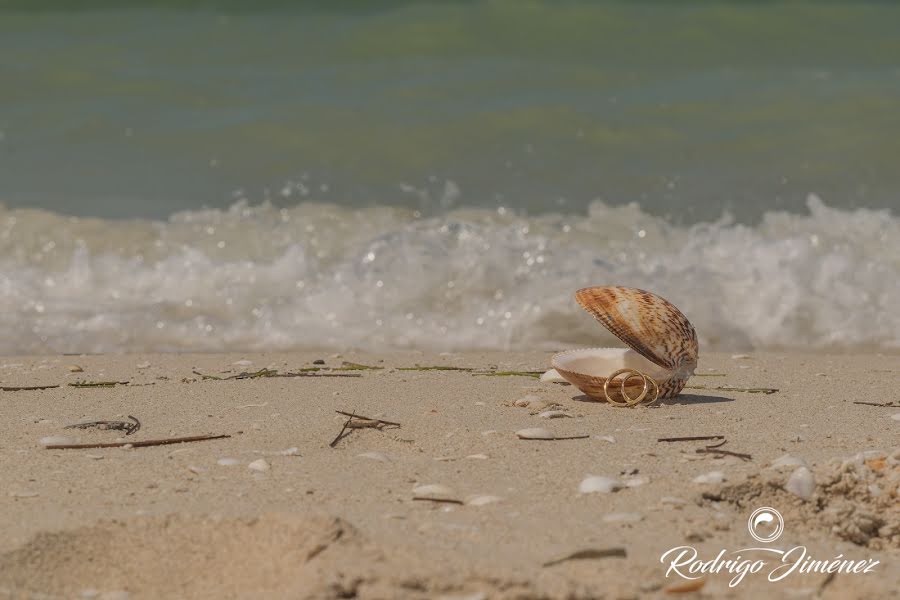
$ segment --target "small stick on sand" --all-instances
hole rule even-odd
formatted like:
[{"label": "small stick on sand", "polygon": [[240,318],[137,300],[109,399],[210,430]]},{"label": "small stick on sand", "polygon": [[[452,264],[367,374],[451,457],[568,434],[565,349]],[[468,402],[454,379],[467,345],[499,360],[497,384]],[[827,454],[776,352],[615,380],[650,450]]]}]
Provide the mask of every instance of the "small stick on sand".
[{"label": "small stick on sand", "polygon": [[897,408],[900,404],[891,401],[884,403],[877,403],[861,401],[854,401],[853,404],[872,406],[879,407],[890,407]]},{"label": "small stick on sand", "polygon": [[703,385],[690,385],[685,387],[685,389],[716,390],[720,391],[739,392],[753,393],[774,394],[780,390],[776,388],[746,388],[730,386],[717,386],[711,387]]},{"label": "small stick on sand", "polygon": [[111,448],[128,446],[135,447],[145,447],[203,441],[227,438],[233,437],[229,434],[221,434],[219,435],[207,435],[160,439],[131,442],[97,443],[89,444],[57,444],[44,446],[47,449],[80,449],[103,448]]},{"label": "small stick on sand", "polygon": [[711,435],[709,436],[690,436],[680,437],[658,438],[656,442],[670,442],[693,441],[718,440],[725,440],[725,435]]},{"label": "small stick on sand", "polygon": [[619,547],[601,549],[586,549],[574,552],[565,556],[545,562],[542,566],[547,567],[553,566],[570,560],[598,559],[615,557],[620,558],[627,558],[627,553],[625,548]]},{"label": "small stick on sand", "polygon": [[0,390],[9,392],[22,391],[42,390],[47,389],[51,389],[61,387],[57,384],[55,385],[31,386],[8,386],[0,387]]},{"label": "small stick on sand", "polygon": [[130,381],[101,381],[99,382],[76,382],[67,384],[71,387],[82,388],[110,388],[119,385],[128,385]]},{"label": "small stick on sand", "polygon": [[463,505],[464,503],[463,501],[456,499],[443,498],[439,498],[425,497],[416,496],[411,499],[414,501],[426,501],[438,503],[445,503]]},{"label": "small stick on sand", "polygon": [[349,413],[344,411],[336,410],[335,412],[339,414],[353,418],[364,421],[370,421],[379,423],[385,425],[389,425],[397,427],[401,427],[400,423],[385,420],[381,419],[371,418],[360,415],[356,415],[355,413]]},{"label": "small stick on sand", "polygon": [[743,453],[734,452],[718,448],[718,447],[697,448],[695,452],[701,454],[713,454],[734,456],[746,461],[752,461],[752,455]]}]

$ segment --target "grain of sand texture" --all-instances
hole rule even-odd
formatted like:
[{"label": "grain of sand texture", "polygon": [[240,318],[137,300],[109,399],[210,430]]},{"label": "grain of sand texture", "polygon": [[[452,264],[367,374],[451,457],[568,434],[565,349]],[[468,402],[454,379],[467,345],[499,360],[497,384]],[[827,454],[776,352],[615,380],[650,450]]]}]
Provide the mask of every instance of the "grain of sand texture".
[{"label": "grain of sand texture", "polygon": [[[0,392],[0,598],[504,598],[897,598],[900,593],[900,453],[900,360],[897,356],[705,355],[683,395],[653,407],[617,408],[585,399],[575,388],[518,375],[490,376],[463,370],[399,370],[417,365],[501,371],[542,371],[549,367],[548,353],[359,354],[299,354],[4,357],[0,362],[0,384],[7,387],[63,384],[60,388]],[[880,561],[869,574],[796,574],[771,584],[764,570],[729,588],[732,573],[707,574],[692,591],[672,592],[687,581],[667,572],[659,557],[671,547],[692,546],[707,560],[722,549],[802,546],[814,557]],[[39,445],[45,436],[67,436],[80,443],[146,440],[203,434],[230,434],[231,438],[156,447],[51,450]],[[379,368],[320,372],[358,377],[204,379],[193,372],[225,377],[268,367],[284,374],[315,366],[328,370],[347,361]],[[774,507],[784,515],[784,534],[766,545],[749,538],[747,516],[760,506]],[[784,454],[807,463],[816,484],[806,501],[785,489],[798,467],[770,468]],[[132,436],[109,430],[63,429],[77,421],[122,419],[133,414],[143,425]],[[331,446],[347,420],[336,409],[399,423],[401,427],[357,428]],[[659,437],[725,435],[724,449],[751,457],[696,453],[710,442],[658,442]],[[610,493],[578,493],[588,475],[605,476],[630,484]],[[589,435],[584,439],[545,441],[517,439],[516,430],[542,426],[561,436]],[[718,386],[779,388],[771,394],[711,389]],[[424,485],[446,486],[430,493],[444,502],[414,499]],[[128,381],[114,387],[72,387],[75,382]],[[556,560],[587,548],[608,551],[573,560]],[[699,484],[694,479],[718,470],[725,481]],[[538,415],[549,409],[569,415],[549,420]]]}]

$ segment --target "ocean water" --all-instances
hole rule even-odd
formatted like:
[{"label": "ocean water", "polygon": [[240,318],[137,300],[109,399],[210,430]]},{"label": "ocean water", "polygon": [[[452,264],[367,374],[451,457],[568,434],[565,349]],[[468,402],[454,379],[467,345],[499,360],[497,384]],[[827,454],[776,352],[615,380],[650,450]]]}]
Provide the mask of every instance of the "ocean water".
[{"label": "ocean water", "polygon": [[900,351],[900,35],[900,4],[883,2],[583,2],[515,1],[291,3],[185,2],[23,2],[0,0],[0,353],[419,348],[433,350],[552,348],[613,341],[573,301],[572,292],[587,285],[616,284],[646,288],[669,298],[693,320],[705,350]]}]

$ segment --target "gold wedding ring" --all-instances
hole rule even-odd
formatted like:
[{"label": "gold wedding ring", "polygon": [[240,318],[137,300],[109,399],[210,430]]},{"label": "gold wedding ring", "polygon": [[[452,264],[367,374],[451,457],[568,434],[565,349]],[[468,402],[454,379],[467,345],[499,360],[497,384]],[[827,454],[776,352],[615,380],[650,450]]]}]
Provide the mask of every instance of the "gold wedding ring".
[{"label": "gold wedding ring", "polygon": [[[625,368],[616,371],[605,380],[603,388],[604,394],[607,402],[616,406],[634,406],[642,402],[647,397],[651,384],[654,390],[652,399],[647,402],[648,405],[657,401],[659,396],[659,387],[655,380],[644,373],[635,369]],[[637,397],[632,398],[627,395],[626,386],[628,380],[635,377],[640,377],[643,382],[643,388],[641,393]],[[619,375],[625,375],[620,384],[620,391],[625,401],[620,402],[612,399],[609,393],[609,386]]]}]

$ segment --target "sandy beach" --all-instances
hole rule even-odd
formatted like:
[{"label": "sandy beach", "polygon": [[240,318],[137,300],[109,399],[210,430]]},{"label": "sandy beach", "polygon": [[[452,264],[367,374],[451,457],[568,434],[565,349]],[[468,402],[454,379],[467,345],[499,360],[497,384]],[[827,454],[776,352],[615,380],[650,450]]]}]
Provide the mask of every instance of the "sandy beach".
[{"label": "sandy beach", "polygon": [[[652,407],[618,408],[586,399],[575,387],[542,381],[518,372],[547,370],[549,353],[348,354],[306,353],[288,354],[122,355],[7,357],[0,360],[0,383],[5,388],[60,385],[49,389],[0,391],[0,598],[573,598],[896,598],[900,583],[900,405],[896,388],[900,371],[897,355],[701,354],[701,364],[682,395]],[[773,584],[766,577],[779,560],[768,554],[769,566],[729,587],[736,574],[720,571],[692,581],[678,576],[661,557],[680,545],[694,548],[704,561],[727,552],[762,546],[785,549],[803,545],[812,558],[879,561],[869,573],[794,573]],[[69,443],[136,442],[174,437],[222,434],[231,437],[173,445],[125,448],[45,449],[41,438],[64,435]],[[750,512],[768,505],[784,517],[784,535],[769,545],[754,541],[747,531]],[[129,414],[141,421],[137,432],[63,428],[87,420],[127,420]],[[519,440],[515,431],[537,427],[581,439]],[[336,410],[396,423],[352,428],[335,441],[349,419]],[[723,436],[725,453],[705,449],[722,441],[660,442],[660,437]],[[611,492],[580,493],[588,476],[610,477]],[[116,381],[113,387],[76,387],[68,384]],[[805,463],[813,477],[813,488],[797,472]],[[258,376],[263,368],[302,377]],[[748,392],[745,388],[774,388],[774,393]],[[435,365],[455,370],[422,370]]]}]

